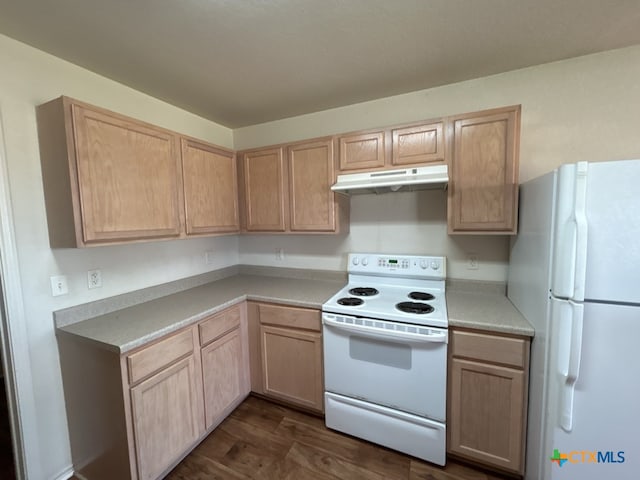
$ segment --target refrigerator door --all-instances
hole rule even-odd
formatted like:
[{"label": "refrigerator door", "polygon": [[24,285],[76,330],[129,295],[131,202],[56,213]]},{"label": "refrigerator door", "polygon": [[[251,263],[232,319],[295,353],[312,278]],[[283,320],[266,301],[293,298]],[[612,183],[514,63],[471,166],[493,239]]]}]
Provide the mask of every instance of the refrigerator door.
[{"label": "refrigerator door", "polygon": [[590,163],[586,191],[586,214],[588,226],[588,245],[586,257],[586,274],[584,296],[585,300],[626,303],[640,305],[640,213],[640,160],[629,160],[595,163]]},{"label": "refrigerator door", "polygon": [[[581,355],[579,374],[574,393],[571,431],[567,432],[561,425],[561,417],[557,417],[547,444],[547,459],[545,475],[539,478],[554,480],[600,480],[604,478],[619,480],[636,480],[640,471],[640,443],[637,438],[640,427],[640,416],[638,412],[638,399],[640,395],[640,358],[638,354],[638,340],[640,336],[640,307],[594,303],[584,303]],[[561,392],[557,392],[556,403],[561,405],[563,400]]]}]

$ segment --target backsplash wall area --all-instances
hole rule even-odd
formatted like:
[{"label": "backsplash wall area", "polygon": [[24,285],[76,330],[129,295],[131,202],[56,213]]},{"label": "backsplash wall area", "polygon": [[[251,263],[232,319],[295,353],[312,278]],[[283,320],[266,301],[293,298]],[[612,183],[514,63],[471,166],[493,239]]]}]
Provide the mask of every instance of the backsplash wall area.
[{"label": "backsplash wall area", "polygon": [[[350,234],[334,236],[306,235],[246,235],[239,238],[240,263],[274,266],[328,270],[346,270],[347,253],[354,251],[365,252],[445,255],[448,259],[448,278],[497,281],[505,281],[508,261],[508,236],[448,236],[446,214],[447,193],[443,190],[427,190],[416,192],[403,192],[357,195],[351,197]],[[475,254],[480,261],[478,270],[467,269],[468,254]],[[282,261],[276,258],[276,249],[283,249],[284,255]]]}]

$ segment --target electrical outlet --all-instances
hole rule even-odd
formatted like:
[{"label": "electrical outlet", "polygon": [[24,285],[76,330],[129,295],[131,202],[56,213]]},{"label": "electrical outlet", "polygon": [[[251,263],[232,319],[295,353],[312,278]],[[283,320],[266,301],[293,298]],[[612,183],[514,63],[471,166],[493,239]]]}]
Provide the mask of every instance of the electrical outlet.
[{"label": "electrical outlet", "polygon": [[90,289],[98,288],[102,287],[102,283],[101,270],[97,269],[87,271],[88,287]]},{"label": "electrical outlet", "polygon": [[284,249],[282,248],[276,248],[275,253],[275,257],[276,261],[283,261],[284,259],[285,254],[284,253]]},{"label": "electrical outlet", "polygon": [[479,263],[478,258],[476,254],[469,254],[468,256],[467,265],[467,269],[470,270],[478,270],[479,268]]},{"label": "electrical outlet", "polygon": [[57,296],[64,295],[68,294],[68,288],[67,277],[64,275],[60,275],[56,276],[52,276],[50,277],[52,296]]},{"label": "electrical outlet", "polygon": [[215,261],[215,255],[213,251],[206,251],[205,254],[205,263],[209,265],[213,264]]}]

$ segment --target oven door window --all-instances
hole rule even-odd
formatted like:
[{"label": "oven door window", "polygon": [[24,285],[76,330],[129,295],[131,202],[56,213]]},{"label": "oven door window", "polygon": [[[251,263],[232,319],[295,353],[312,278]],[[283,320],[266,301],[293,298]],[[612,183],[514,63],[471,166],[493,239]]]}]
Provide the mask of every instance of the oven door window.
[{"label": "oven door window", "polygon": [[370,363],[406,370],[410,370],[412,363],[412,355],[410,345],[397,342],[390,342],[353,335],[349,337],[349,354],[351,359],[358,360]]}]

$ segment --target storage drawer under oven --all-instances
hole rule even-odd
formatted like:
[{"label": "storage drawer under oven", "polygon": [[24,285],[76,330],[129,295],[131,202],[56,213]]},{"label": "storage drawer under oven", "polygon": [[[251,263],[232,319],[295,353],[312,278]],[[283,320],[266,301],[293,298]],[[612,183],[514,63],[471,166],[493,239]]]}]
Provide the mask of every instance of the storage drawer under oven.
[{"label": "storage drawer under oven", "polygon": [[409,325],[394,322],[366,319],[323,312],[323,342],[326,391],[363,400],[443,422],[446,416],[446,387],[447,329]]}]

